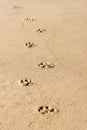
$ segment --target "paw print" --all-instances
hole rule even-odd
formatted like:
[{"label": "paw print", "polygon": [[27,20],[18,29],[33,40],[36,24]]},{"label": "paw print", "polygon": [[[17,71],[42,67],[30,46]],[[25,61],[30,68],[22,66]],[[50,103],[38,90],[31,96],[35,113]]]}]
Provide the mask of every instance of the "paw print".
[{"label": "paw print", "polygon": [[34,84],[30,81],[32,80],[24,79],[22,79],[18,81],[19,85],[26,86],[30,86],[28,85]]},{"label": "paw print", "polygon": [[40,27],[37,31],[38,33],[42,33],[47,31],[47,30],[42,28],[41,30]]},{"label": "paw print", "polygon": [[43,114],[50,113],[54,113],[59,112],[59,110],[52,107],[46,106],[39,106],[38,111],[39,113]]},{"label": "paw print", "polygon": [[15,5],[14,7],[13,5],[13,9],[20,9],[22,7],[18,6]]},{"label": "paw print", "polygon": [[31,42],[27,42],[29,43],[25,43],[25,47],[26,46],[29,48],[33,47],[35,45]]},{"label": "paw print", "polygon": [[31,22],[35,21],[35,19],[30,17],[29,18],[28,17],[24,19],[24,20],[28,22],[28,21]]},{"label": "paw print", "polygon": [[48,63],[42,62],[41,63],[37,65],[41,68],[54,68],[56,66],[52,63]]},{"label": "paw print", "polygon": [[44,68],[46,67],[46,63],[44,62],[40,62],[42,63],[38,64],[39,67]]},{"label": "paw print", "polygon": [[46,63],[46,67],[49,68],[54,68],[56,66],[52,63]]}]

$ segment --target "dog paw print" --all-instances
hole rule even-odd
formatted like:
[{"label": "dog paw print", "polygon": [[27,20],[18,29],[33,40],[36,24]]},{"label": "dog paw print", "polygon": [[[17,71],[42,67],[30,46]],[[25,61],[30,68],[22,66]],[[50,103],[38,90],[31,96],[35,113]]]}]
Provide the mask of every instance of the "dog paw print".
[{"label": "dog paw print", "polygon": [[35,45],[31,42],[27,42],[29,43],[25,43],[25,47],[26,46],[29,48],[33,47]]},{"label": "dog paw print", "polygon": [[31,22],[35,21],[35,19],[30,17],[28,19],[28,17],[24,19],[26,22]]},{"label": "dog paw print", "polygon": [[51,113],[55,113],[59,112],[59,110],[52,107],[46,106],[39,106],[38,111],[38,112],[42,114]]},{"label": "dog paw print", "polygon": [[40,27],[37,31],[38,33],[42,33],[47,31],[47,30],[42,28],[41,30]]},{"label": "dog paw print", "polygon": [[20,6],[15,6],[17,5],[13,6],[13,9],[20,9],[22,7]]},{"label": "dog paw print", "polygon": [[37,65],[41,68],[45,68],[46,67],[46,63],[45,62],[41,62],[41,63]]},{"label": "dog paw print", "polygon": [[52,63],[46,63],[46,67],[49,68],[54,68],[56,66]]},{"label": "dog paw print", "polygon": [[26,79],[22,79],[18,81],[19,85],[24,86],[28,86],[34,83],[31,82],[31,80]]},{"label": "dog paw print", "polygon": [[42,62],[41,63],[37,65],[41,68],[54,68],[56,66],[52,63],[48,63]]}]

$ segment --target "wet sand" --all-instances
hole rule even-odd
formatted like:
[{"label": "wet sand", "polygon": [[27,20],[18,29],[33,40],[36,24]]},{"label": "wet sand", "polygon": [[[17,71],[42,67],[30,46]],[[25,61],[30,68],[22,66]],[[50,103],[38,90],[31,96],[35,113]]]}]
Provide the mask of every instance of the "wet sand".
[{"label": "wet sand", "polygon": [[[0,24],[0,130],[87,130],[87,67],[87,1],[85,0],[50,0],[36,0],[32,1],[28,0],[21,0],[17,1],[9,0],[1,0],[0,5],[0,17],[1,15]],[[51,63],[56,66],[52,68],[47,66]],[[44,113],[45,106],[50,109]],[[45,68],[43,66],[45,62]],[[38,110],[39,106],[41,110]]]}]

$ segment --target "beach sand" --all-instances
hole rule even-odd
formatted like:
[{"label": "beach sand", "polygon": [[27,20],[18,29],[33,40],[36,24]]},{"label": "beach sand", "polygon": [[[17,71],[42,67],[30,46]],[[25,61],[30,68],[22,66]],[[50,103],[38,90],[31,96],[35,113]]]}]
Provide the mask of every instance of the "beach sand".
[{"label": "beach sand", "polygon": [[[0,130],[87,130],[87,0],[1,0],[0,5]],[[54,108],[59,112],[47,112],[43,114],[37,110],[41,106],[46,106]],[[52,63],[56,66],[52,68],[42,68],[38,66],[42,62],[48,63]],[[19,85],[19,81],[23,79],[31,80],[35,84],[23,85]],[[34,44],[35,46],[29,47],[25,44],[29,42]]]}]

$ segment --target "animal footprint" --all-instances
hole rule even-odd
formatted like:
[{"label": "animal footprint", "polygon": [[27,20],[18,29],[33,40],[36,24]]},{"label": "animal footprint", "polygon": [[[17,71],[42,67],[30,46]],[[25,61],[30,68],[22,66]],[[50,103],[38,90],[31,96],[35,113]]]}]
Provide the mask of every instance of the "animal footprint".
[{"label": "animal footprint", "polygon": [[42,29],[44,28],[40,29],[40,28],[36,31],[39,33],[47,32],[46,31],[46,29]]},{"label": "animal footprint", "polygon": [[31,42],[26,43],[24,44],[29,48],[33,47],[35,45]]},{"label": "animal footprint", "polygon": [[19,6],[13,6],[13,9],[18,9],[22,7]]},{"label": "animal footprint", "polygon": [[36,19],[29,17],[28,19],[28,17],[23,20],[27,21],[32,22]]},{"label": "animal footprint", "polygon": [[39,67],[44,68],[46,67],[46,63],[42,62],[39,64],[38,65]]},{"label": "animal footprint", "polygon": [[19,85],[26,86],[28,86],[34,83],[30,82],[32,81],[27,79],[23,79],[18,81]]},{"label": "animal footprint", "polygon": [[56,66],[52,63],[46,63],[46,67],[48,68],[52,68]]},{"label": "animal footprint", "polygon": [[42,62],[39,64],[38,65],[39,67],[44,68],[52,68],[56,66],[52,63],[48,63]]},{"label": "animal footprint", "polygon": [[59,110],[48,106],[39,106],[38,111],[39,113],[43,114],[50,113],[54,113],[59,112]]}]

